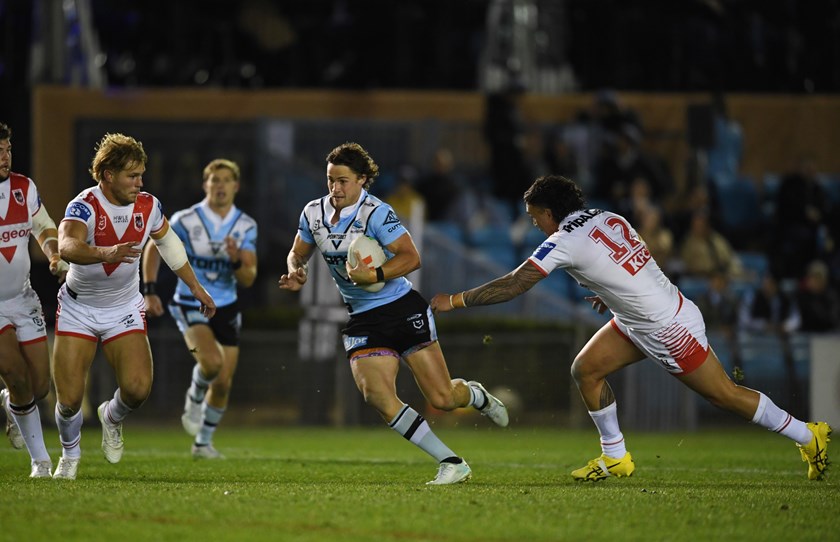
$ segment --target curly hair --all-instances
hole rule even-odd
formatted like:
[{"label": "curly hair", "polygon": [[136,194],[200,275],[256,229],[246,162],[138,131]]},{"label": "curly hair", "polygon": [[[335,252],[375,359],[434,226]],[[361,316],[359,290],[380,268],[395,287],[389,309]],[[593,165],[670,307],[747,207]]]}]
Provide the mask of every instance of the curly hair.
[{"label": "curly hair", "polygon": [[552,213],[554,219],[559,222],[571,213],[585,208],[585,199],[579,186],[570,179],[557,175],[548,175],[537,178],[524,194],[525,203],[549,209]]},{"label": "curly hair", "polygon": [[10,140],[12,135],[12,131],[10,127],[4,123],[0,122],[0,140]]},{"label": "curly hair", "polygon": [[357,143],[351,142],[346,142],[333,149],[326,157],[326,162],[335,165],[343,165],[349,167],[352,171],[358,175],[364,175],[366,180],[363,186],[368,191],[379,173],[379,168],[367,151],[362,146]]},{"label": "curly hair", "polygon": [[108,133],[95,146],[96,152],[91,164],[89,171],[96,182],[102,182],[105,170],[110,170],[116,173],[141,165],[145,166],[147,159],[142,143],[131,137],[118,133],[114,134]]}]

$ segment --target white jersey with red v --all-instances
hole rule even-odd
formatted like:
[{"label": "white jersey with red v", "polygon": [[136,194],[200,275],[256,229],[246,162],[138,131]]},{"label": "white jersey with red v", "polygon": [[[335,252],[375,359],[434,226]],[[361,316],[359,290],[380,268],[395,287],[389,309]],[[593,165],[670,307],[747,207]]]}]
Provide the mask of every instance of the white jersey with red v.
[{"label": "white jersey with red v", "polygon": [[30,256],[28,248],[32,227],[32,217],[40,208],[41,203],[34,182],[26,176],[12,172],[7,180],[0,182],[0,277],[0,301],[14,298],[29,287]]},{"label": "white jersey with red v", "polygon": [[[63,220],[77,221],[85,224],[87,230],[86,241],[90,246],[109,247],[120,243],[131,242],[141,249],[152,233],[157,233],[163,227],[165,218],[159,200],[150,194],[141,192],[133,204],[124,206],[114,205],[108,201],[97,186],[83,191],[68,204]],[[110,307],[122,305],[139,291],[139,268],[140,258],[131,263],[102,263],[87,265],[71,264],[67,279],[67,286],[79,296],[78,300],[86,304],[98,307]]]}]

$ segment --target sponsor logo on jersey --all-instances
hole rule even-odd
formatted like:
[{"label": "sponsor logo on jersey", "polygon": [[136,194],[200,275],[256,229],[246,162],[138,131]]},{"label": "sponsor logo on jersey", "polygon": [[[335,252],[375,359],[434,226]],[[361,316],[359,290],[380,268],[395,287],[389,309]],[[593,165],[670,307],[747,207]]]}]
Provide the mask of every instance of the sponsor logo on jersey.
[{"label": "sponsor logo on jersey", "polygon": [[359,229],[363,228],[363,225],[361,221],[359,220],[355,220],[353,223],[353,227],[357,229]]},{"label": "sponsor logo on jersey", "polygon": [[14,198],[17,204],[21,205],[25,205],[25,200],[22,189],[17,188],[19,189],[13,189],[12,192]]},{"label": "sponsor logo on jersey", "polygon": [[621,264],[631,275],[637,274],[651,258],[651,255],[647,247],[643,245],[641,249],[632,254],[625,262]]},{"label": "sponsor logo on jersey", "polygon": [[90,218],[91,214],[90,210],[87,206],[80,202],[73,202],[67,209],[65,216],[67,218],[78,218],[84,221],[86,221]]},{"label": "sponsor logo on jersey", "polygon": [[350,351],[351,349],[366,345],[368,341],[368,337],[353,337],[344,335],[343,339],[343,343],[346,351]]},{"label": "sponsor logo on jersey", "polygon": [[134,227],[136,231],[141,232],[144,230],[144,218],[142,213],[134,213],[133,217]]},{"label": "sponsor logo on jersey", "polygon": [[127,215],[114,215],[112,218],[112,222],[115,224],[127,224],[129,221],[129,216]]},{"label": "sponsor logo on jersey", "polygon": [[547,254],[556,247],[556,243],[545,241],[533,252],[533,257],[541,261],[543,260]]},{"label": "sponsor logo on jersey", "polygon": [[338,240],[340,241],[346,239],[347,235],[343,233],[330,233],[327,237],[328,240],[334,240],[332,241]]},{"label": "sponsor logo on jersey", "polygon": [[13,239],[26,238],[31,234],[31,228],[22,228],[24,229],[19,229],[3,230],[0,234],[0,242],[7,243]]},{"label": "sponsor logo on jersey", "polygon": [[569,233],[575,229],[583,226],[587,221],[604,212],[603,210],[597,209],[591,209],[582,212],[575,217],[567,221],[562,227],[563,231]]}]

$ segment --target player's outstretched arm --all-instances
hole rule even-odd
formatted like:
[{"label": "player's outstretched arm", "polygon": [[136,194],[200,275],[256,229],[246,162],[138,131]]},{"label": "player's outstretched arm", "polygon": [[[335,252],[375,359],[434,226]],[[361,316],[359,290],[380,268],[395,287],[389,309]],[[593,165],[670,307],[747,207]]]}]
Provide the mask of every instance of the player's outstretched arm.
[{"label": "player's outstretched arm", "polygon": [[496,304],[508,301],[522,294],[527,291],[545,277],[534,265],[526,261],[517,268],[507,274],[475,288],[455,294],[438,294],[434,296],[430,304],[433,310],[440,312],[447,312],[456,308]]}]

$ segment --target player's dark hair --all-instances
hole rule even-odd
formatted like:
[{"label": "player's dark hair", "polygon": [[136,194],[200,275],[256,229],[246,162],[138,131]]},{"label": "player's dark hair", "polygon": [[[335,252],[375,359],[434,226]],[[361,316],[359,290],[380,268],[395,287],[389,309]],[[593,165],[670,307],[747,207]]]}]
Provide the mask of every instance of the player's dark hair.
[{"label": "player's dark hair", "polygon": [[11,139],[12,131],[10,127],[4,123],[0,122],[0,140],[6,140]]},{"label": "player's dark hair", "polygon": [[379,173],[379,167],[365,149],[357,143],[351,142],[346,142],[333,149],[326,157],[326,162],[335,165],[343,165],[349,167],[352,171],[358,175],[363,175],[367,178],[363,187],[368,191]]},{"label": "player's dark hair", "polygon": [[548,175],[537,178],[524,195],[524,200],[527,204],[549,209],[552,213],[554,219],[559,222],[571,213],[585,208],[585,199],[579,186],[569,179],[558,175]]}]

